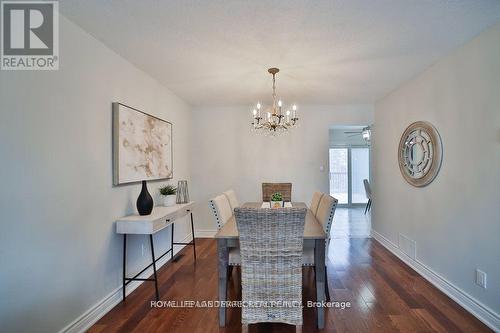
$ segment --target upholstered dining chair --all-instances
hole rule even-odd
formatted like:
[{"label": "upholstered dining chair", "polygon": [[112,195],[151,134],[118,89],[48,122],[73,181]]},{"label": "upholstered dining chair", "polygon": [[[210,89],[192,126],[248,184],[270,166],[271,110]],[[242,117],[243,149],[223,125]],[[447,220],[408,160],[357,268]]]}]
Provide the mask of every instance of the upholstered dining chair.
[{"label": "upholstered dining chair", "polygon": [[267,202],[271,201],[271,197],[274,193],[278,192],[282,194],[283,198],[283,201],[287,202],[291,202],[292,183],[262,183],[262,197],[264,202]]},{"label": "upholstered dining chair", "polygon": [[[218,229],[221,229],[225,224],[233,215],[233,211],[231,207],[226,195],[222,194],[217,196],[209,201],[209,206],[214,216]],[[229,255],[228,265],[229,265],[228,271],[228,275],[231,276],[233,266],[239,266],[241,262],[240,257],[239,248],[230,248]]]},{"label": "upholstered dining chair", "polygon": [[315,216],[321,199],[323,195],[323,193],[319,192],[314,192],[313,195],[310,207],[310,209]]},{"label": "upholstered dining chair", "polygon": [[[257,209],[247,208],[236,208],[234,212],[239,235],[241,259],[242,291],[242,303],[247,304],[261,305],[242,307],[242,332],[248,332],[248,325],[260,322],[277,322],[295,325],[297,332],[301,332],[303,320],[302,309],[302,268],[303,236],[305,220],[307,209],[301,208]],[[283,302],[281,305],[272,302]]]},{"label": "upholstered dining chair", "polygon": [[[327,236],[326,243],[325,268],[326,296],[328,302],[330,298],[328,283],[327,267],[328,259],[328,250],[330,239],[330,235],[331,227],[338,201],[337,199],[327,194],[323,194],[321,198],[315,215],[317,219],[322,225],[325,232]],[[303,263],[304,266],[311,266],[315,265],[314,256],[314,248],[304,248]]]},{"label": "upholstered dining chair", "polygon": [[227,198],[228,200],[232,211],[236,208],[240,206],[239,200],[237,198],[236,194],[234,190],[231,189],[224,192],[223,193]]},{"label": "upholstered dining chair", "polygon": [[370,184],[368,180],[369,179],[364,179],[363,182],[364,183],[365,193],[368,200],[367,204],[365,208],[365,216],[368,210],[369,211],[370,211],[372,202],[372,194]]}]

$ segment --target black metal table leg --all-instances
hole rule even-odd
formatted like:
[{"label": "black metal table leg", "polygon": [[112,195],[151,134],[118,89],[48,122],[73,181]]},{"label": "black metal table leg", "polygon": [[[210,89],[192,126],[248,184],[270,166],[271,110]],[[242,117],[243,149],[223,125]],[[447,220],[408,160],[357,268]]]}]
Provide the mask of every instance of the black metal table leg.
[{"label": "black metal table leg", "polygon": [[155,289],[156,295],[156,299],[158,302],[159,298],[158,283],[156,267],[156,263],[154,251],[153,236],[154,235],[150,234],[150,242],[151,248],[152,260],[154,275]]},{"label": "black metal table leg", "polygon": [[194,261],[196,261],[196,251],[195,238],[194,227],[193,218],[193,214],[191,210],[190,213],[191,224],[192,236],[192,241],[194,257]]},{"label": "black metal table leg", "polygon": [[125,300],[126,292],[126,248],[127,234],[123,234],[123,273],[122,277],[123,285],[122,296],[123,300]]},{"label": "black metal table leg", "polygon": [[174,238],[174,223],[172,223],[171,226],[171,261],[173,258],[173,254]]},{"label": "black metal table leg", "polygon": [[[188,209],[187,212],[190,213],[191,230],[192,234],[192,240],[189,242],[174,242],[174,236],[173,238],[174,232],[174,224],[172,224],[172,237],[171,241],[172,245],[172,253],[171,255],[173,259],[173,246],[176,245],[186,245],[193,246],[193,250],[194,260],[196,263],[196,256],[195,239],[194,224],[194,220],[192,211]],[[178,257],[177,258],[172,261],[176,261]]]}]

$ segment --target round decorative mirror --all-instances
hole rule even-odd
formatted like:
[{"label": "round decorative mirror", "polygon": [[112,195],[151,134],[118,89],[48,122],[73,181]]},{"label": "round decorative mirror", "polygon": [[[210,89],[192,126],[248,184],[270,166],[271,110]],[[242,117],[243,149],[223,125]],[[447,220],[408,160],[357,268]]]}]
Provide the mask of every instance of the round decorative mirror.
[{"label": "round decorative mirror", "polygon": [[406,181],[414,186],[420,187],[428,185],[435,178],[439,171],[441,165],[442,155],[442,146],[441,139],[438,132],[429,122],[419,121],[413,123],[407,127],[402,136],[399,145],[398,155],[399,165],[402,174]]}]

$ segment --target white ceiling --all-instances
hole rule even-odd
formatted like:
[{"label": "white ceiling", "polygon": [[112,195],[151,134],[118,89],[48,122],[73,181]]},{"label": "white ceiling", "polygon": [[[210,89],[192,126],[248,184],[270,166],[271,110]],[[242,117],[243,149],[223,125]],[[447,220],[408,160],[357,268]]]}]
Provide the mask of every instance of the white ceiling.
[{"label": "white ceiling", "polygon": [[60,2],[60,9],[64,15],[121,55],[158,80],[187,102],[194,106],[235,105],[251,104],[269,97],[271,92],[271,78],[266,69],[272,66],[282,68],[277,78],[278,93],[287,102],[315,104],[372,103],[429,66],[439,58],[500,20],[500,0],[348,0],[310,1],[288,0],[279,1],[179,0],[171,1],[149,0],[65,0]]}]

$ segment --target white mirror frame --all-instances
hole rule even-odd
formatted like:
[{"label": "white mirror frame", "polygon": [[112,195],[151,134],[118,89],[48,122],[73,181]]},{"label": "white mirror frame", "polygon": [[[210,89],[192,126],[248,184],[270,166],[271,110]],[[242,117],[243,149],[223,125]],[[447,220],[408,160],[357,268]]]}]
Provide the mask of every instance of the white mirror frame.
[{"label": "white mirror frame", "polygon": [[[401,137],[398,150],[398,158],[400,171],[404,179],[410,184],[417,187],[422,187],[431,183],[437,175],[441,166],[442,158],[442,143],[439,133],[433,125],[424,121],[418,121],[409,125],[404,132]],[[417,131],[426,135],[420,136],[430,148],[430,150],[423,150],[428,154],[427,161],[431,165],[421,170],[423,174],[417,178],[412,176],[413,171],[409,166],[410,162],[405,153],[410,136]],[[427,136],[429,140],[426,139]]]}]

